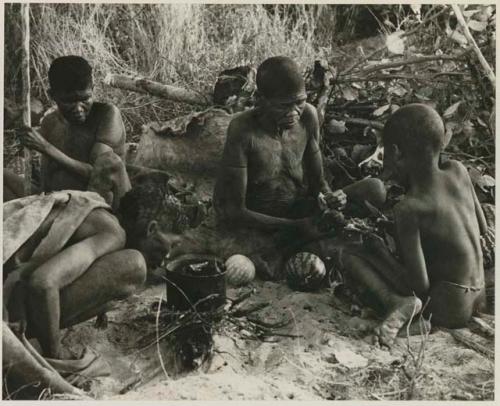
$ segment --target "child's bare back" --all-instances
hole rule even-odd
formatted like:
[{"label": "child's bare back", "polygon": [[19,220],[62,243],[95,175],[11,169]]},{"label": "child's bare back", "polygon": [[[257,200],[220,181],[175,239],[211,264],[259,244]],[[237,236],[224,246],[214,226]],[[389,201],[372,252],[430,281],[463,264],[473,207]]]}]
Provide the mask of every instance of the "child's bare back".
[{"label": "child's bare back", "polygon": [[[405,224],[411,216],[417,221],[422,249],[428,276],[430,302],[428,310],[436,324],[451,326],[462,325],[472,316],[472,312],[484,303],[484,278],[482,254],[480,243],[480,223],[482,219],[477,216],[479,206],[466,168],[456,160],[444,163],[435,175],[434,182],[428,184],[426,189],[412,192],[394,209],[397,214],[396,222]],[[401,219],[403,215],[408,218]]]}]

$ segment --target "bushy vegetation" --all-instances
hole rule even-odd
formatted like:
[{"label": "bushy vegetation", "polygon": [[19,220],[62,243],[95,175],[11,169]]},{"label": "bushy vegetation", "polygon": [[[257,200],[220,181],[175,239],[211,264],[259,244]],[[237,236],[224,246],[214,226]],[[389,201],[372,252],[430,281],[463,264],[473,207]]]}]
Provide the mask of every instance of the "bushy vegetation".
[{"label": "bushy vegetation", "polygon": [[[123,109],[129,130],[137,130],[141,123],[159,118],[163,119],[172,117],[189,107],[156,100],[103,87],[102,80],[108,72],[144,76],[161,82],[185,87],[202,92],[212,87],[219,72],[235,66],[259,62],[272,54],[285,54],[295,58],[302,66],[308,67],[314,59],[331,55],[337,17],[341,12],[352,17],[345,8],[336,10],[333,6],[261,5],[147,4],[141,5],[94,4],[31,4],[31,44],[32,92],[45,104],[49,102],[46,92],[48,67],[53,58],[67,54],[84,55],[95,68],[96,96],[110,99]],[[13,97],[18,86],[18,70],[17,51],[19,42],[18,17],[19,4],[6,6],[6,67],[5,74],[6,94]]]},{"label": "bushy vegetation", "polygon": [[[255,64],[272,55],[283,54],[295,58],[306,73],[316,59],[324,59],[339,72],[327,113],[341,122],[345,117],[337,104],[365,104],[364,110],[350,111],[348,115],[382,120],[398,105],[414,101],[430,102],[442,113],[448,111],[449,131],[466,143],[462,151],[469,155],[485,157],[492,163],[493,145],[489,120],[494,103],[494,90],[487,82],[475,55],[471,52],[461,58],[398,67],[366,74],[366,69],[378,62],[388,62],[427,55],[456,55],[465,49],[467,45],[449,6],[355,5],[258,5],[152,4],[132,5],[110,4],[31,4],[31,68],[32,94],[47,107],[50,103],[47,93],[47,71],[52,59],[65,54],[85,55],[94,67],[96,97],[112,101],[121,108],[130,137],[139,133],[141,125],[151,121],[170,119],[192,110],[191,106],[106,87],[102,82],[107,73],[137,75],[204,93],[212,90],[219,72],[240,65]],[[15,101],[19,94],[19,4],[6,5],[5,28],[5,96]],[[495,52],[495,6],[467,6],[465,14],[488,61],[494,68]],[[360,37],[378,35],[377,41],[360,41]],[[377,47],[381,52],[369,55]]]}]

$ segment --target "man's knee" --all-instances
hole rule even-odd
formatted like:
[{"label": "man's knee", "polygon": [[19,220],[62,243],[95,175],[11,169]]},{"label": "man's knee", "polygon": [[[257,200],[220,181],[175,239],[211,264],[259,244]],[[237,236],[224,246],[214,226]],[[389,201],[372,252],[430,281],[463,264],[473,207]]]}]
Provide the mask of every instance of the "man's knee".
[{"label": "man's knee", "polygon": [[38,272],[34,271],[29,278],[27,284],[29,289],[37,293],[43,292],[53,288],[57,286],[57,281],[53,280],[50,274]]},{"label": "man's knee", "polygon": [[139,251],[131,249],[127,249],[120,252],[121,258],[123,262],[126,266],[122,268],[122,271],[120,275],[120,282],[125,290],[130,292],[143,285],[146,279],[147,268],[144,257]]}]

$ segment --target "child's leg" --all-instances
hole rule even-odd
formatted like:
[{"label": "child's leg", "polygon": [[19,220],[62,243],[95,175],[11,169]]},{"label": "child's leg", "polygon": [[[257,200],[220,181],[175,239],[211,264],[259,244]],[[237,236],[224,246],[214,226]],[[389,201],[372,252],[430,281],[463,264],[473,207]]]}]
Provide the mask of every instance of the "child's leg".
[{"label": "child's leg", "polygon": [[79,227],[70,241],[71,245],[64,249],[37,268],[30,277],[29,284],[39,305],[32,308],[36,314],[31,318],[38,326],[37,330],[44,333],[39,337],[44,353],[49,356],[56,358],[59,356],[60,345],[59,340],[60,307],[59,290],[72,283],[86,271],[96,259],[104,255],[122,249],[125,243],[125,236],[115,217],[103,210],[94,210]]},{"label": "child's leg", "polygon": [[420,312],[422,305],[421,301],[417,297],[411,296],[402,296],[396,293],[383,278],[382,279],[369,263],[356,255],[348,254],[344,254],[342,260],[343,265],[347,274],[372,292],[382,304],[386,312],[385,320],[376,328],[375,333],[376,338],[380,344],[390,346],[394,340],[402,326],[413,316]]}]

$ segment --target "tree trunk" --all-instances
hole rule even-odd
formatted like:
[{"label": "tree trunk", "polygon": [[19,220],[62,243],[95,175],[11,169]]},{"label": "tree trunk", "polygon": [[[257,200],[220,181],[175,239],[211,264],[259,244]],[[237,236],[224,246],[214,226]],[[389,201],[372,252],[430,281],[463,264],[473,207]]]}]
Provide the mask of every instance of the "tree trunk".
[{"label": "tree trunk", "polygon": [[217,170],[222,154],[226,137],[227,128],[233,116],[222,109],[209,109],[202,112],[194,113],[171,120],[163,124],[154,123],[144,127],[143,133],[138,144],[135,160],[131,164],[149,168],[163,170],[185,181],[194,183],[201,188],[201,193],[211,195]]}]

